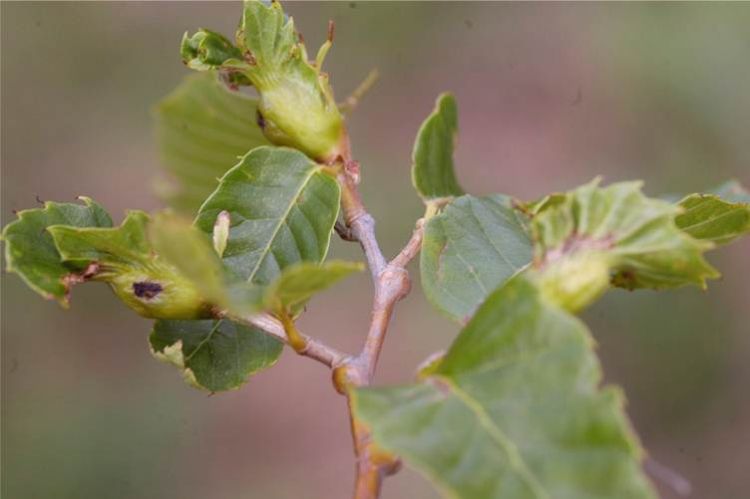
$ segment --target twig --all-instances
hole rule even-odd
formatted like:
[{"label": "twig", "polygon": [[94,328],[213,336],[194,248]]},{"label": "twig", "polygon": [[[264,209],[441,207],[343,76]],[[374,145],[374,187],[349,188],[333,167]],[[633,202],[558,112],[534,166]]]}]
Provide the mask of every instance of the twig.
[{"label": "twig", "polygon": [[379,73],[377,69],[373,69],[367,76],[345,101],[338,104],[340,111],[345,114],[349,114],[354,111],[363,97],[372,87],[379,78]]},{"label": "twig", "polygon": [[[350,356],[313,338],[299,333],[300,339],[304,342],[304,346],[299,350],[295,350],[298,354],[315,360],[331,368],[335,368],[345,363],[350,357]],[[256,314],[258,315],[240,316],[231,316],[231,319],[243,324],[257,328],[291,346],[290,341],[285,331],[284,325],[276,318],[268,314]]]},{"label": "twig", "polygon": [[373,459],[370,433],[355,418],[351,405],[350,389],[371,384],[396,303],[407,295],[411,288],[411,281],[406,267],[420,250],[423,236],[424,219],[419,220],[409,241],[394,259],[388,262],[381,251],[376,237],[374,220],[364,207],[357,185],[359,167],[354,161],[349,161],[339,176],[339,181],[342,187],[342,209],[345,226],[335,229],[346,240],[354,240],[359,242],[363,250],[371,272],[374,288],[374,296],[370,326],[362,349],[356,357],[344,363],[333,375],[338,390],[346,395],[349,403],[351,425],[357,459],[355,493],[355,499],[374,499],[379,496],[382,480],[386,475],[394,473],[399,469],[400,461],[394,455]]}]

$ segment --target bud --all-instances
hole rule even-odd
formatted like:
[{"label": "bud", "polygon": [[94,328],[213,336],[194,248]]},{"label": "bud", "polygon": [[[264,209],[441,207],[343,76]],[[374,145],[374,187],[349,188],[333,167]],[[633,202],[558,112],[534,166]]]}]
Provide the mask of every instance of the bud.
[{"label": "bud", "polygon": [[226,249],[228,241],[230,225],[231,221],[229,212],[224,210],[219,213],[214,224],[212,237],[214,249],[219,257],[222,257]]}]

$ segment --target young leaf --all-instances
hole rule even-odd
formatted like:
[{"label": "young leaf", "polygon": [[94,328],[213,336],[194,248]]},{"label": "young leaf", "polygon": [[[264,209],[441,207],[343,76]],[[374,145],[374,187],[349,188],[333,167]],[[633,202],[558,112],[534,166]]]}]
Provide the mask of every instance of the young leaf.
[{"label": "young leaf", "polygon": [[340,192],[338,183],[317,164],[300,152],[285,148],[259,147],[250,152],[221,179],[219,187],[206,201],[200,210],[195,225],[207,234],[212,234],[217,215],[224,210],[230,213],[231,224],[223,261],[235,274],[252,283],[263,285],[272,282],[283,268],[301,261],[320,262],[325,258],[334,224],[338,215]]},{"label": "young leaf", "polygon": [[423,289],[429,301],[448,316],[459,322],[465,321],[491,292],[520,270],[530,263],[532,256],[532,245],[522,218],[512,207],[510,199],[500,195],[481,197],[466,195],[455,200],[446,207],[443,212],[429,219],[426,225],[422,247],[420,266]]},{"label": "young leaf", "polygon": [[320,264],[302,262],[284,269],[280,277],[267,288],[264,294],[264,304],[267,309],[276,312],[297,311],[315,294],[326,289],[355,271],[363,271],[363,265],[359,263],[340,261],[330,261]]},{"label": "young leaf", "polygon": [[66,225],[55,225],[47,228],[63,262],[81,267],[88,266],[85,279],[107,282],[119,298],[128,306],[144,317],[184,319],[201,318],[210,315],[210,304],[205,301],[202,292],[175,267],[155,253],[147,237],[146,227],[150,220],[147,214],[139,211],[131,211],[121,226],[115,228],[81,227]]},{"label": "young leaf", "polygon": [[254,328],[237,324],[227,320],[187,320],[183,321],[159,320],[155,324],[149,339],[153,354],[158,358],[172,364],[181,369],[186,380],[194,386],[214,392],[239,388],[250,375],[273,365],[281,354],[283,344],[278,340]]},{"label": "young leaf", "polygon": [[83,279],[81,272],[85,266],[64,265],[56,248],[52,236],[46,229],[53,225],[67,225],[75,227],[112,227],[112,220],[102,207],[89,198],[81,196],[82,204],[46,202],[43,208],[24,210],[18,213],[18,220],[8,224],[3,231],[2,238],[5,243],[5,254],[7,270],[18,274],[29,287],[47,299],[57,299],[61,305],[68,307],[70,286]]},{"label": "young leaf", "polygon": [[[621,182],[602,188],[596,180],[566,194],[558,201],[539,211],[532,219],[531,225],[535,243],[535,267],[544,270],[576,255],[586,254],[590,257],[577,260],[591,272],[597,271],[591,264],[591,258],[603,259],[612,276],[612,284],[629,289],[642,288],[664,289],[693,284],[705,287],[705,279],[718,277],[719,273],[704,260],[703,253],[714,246],[710,242],[696,240],[679,229],[674,220],[682,210],[677,206],[661,200],[647,198],[641,192],[641,182]],[[568,265],[565,273],[568,277],[582,273]],[[568,287],[570,298],[576,298],[579,290]],[[591,281],[583,279],[580,284],[586,285]]]},{"label": "young leaf", "polygon": [[679,206],[686,210],[675,218],[675,222],[680,229],[696,239],[707,240],[719,245],[728,243],[741,236],[750,232],[750,206],[747,202],[728,202],[716,195],[704,194],[692,194],[679,202]]},{"label": "young leaf", "polygon": [[164,99],[155,110],[156,135],[162,161],[166,169],[176,182],[176,186],[163,192],[171,206],[192,217],[202,203],[216,187],[219,178],[238,162],[238,158],[257,146],[269,144],[256,122],[257,101],[228,90],[216,78],[216,74],[190,74],[174,92]]},{"label": "young leaf", "polygon": [[371,431],[375,446],[403,457],[405,462],[430,478],[445,496],[465,499],[486,498],[656,498],[655,493],[640,469],[641,450],[624,414],[622,395],[614,388],[599,389],[601,374],[588,331],[580,321],[545,301],[533,283],[519,276],[491,294],[455,341],[443,359],[422,382],[400,387],[356,389],[353,398],[356,417]]},{"label": "young leaf", "polygon": [[423,123],[418,132],[413,152],[412,180],[416,190],[426,203],[443,201],[447,198],[461,196],[463,192],[456,179],[454,168],[453,154],[457,136],[458,123],[457,118],[457,107],[454,97],[450,94],[444,93],[439,96],[434,111]]},{"label": "young leaf", "polygon": [[186,65],[192,69],[203,71],[211,69],[231,68],[233,66],[241,65],[243,56],[241,51],[222,35],[206,29],[201,29],[192,36],[184,34],[181,46],[181,56]]}]

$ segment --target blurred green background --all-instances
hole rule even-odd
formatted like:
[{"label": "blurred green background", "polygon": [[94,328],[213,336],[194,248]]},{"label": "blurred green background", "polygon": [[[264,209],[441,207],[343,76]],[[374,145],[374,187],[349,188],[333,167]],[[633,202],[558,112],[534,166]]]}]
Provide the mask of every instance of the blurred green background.
[{"label": "blurred green background", "polygon": [[[631,4],[291,2],[287,4],[313,52],[324,36],[328,18],[336,20],[336,42],[326,64],[340,100],[375,66],[382,78],[349,121],[355,154],[362,162],[364,197],[376,217],[384,248],[392,255],[408,237],[421,208],[409,181],[411,143],[439,91],[453,90],[460,106],[461,136],[457,159],[461,183],[472,193],[503,192],[527,199],[581,184],[602,173],[607,181],[643,178],[650,194],[700,191],[732,177],[750,185],[750,4]],[[328,371],[287,351],[276,367],[253,378],[242,390],[210,397],[187,386],[174,369],[151,358],[146,341],[150,323],[133,315],[102,285],[76,287],[69,312],[36,296],[14,275],[2,275],[2,495],[3,499],[260,498],[348,498],[354,468],[343,400],[331,390]],[[149,109],[187,74],[177,55],[182,32],[204,26],[232,34],[241,9],[239,3],[190,2],[2,3],[2,223],[13,219],[12,210],[35,206],[35,198],[68,201],[83,193],[100,201],[120,220],[125,208],[158,209],[161,205],[151,186],[158,169]],[[692,288],[669,293],[613,292],[585,315],[597,339],[608,380],[624,385],[632,419],[650,455],[691,479],[695,498],[747,498],[750,431],[750,240],[711,254],[724,276],[703,292]],[[430,309],[418,287],[399,309],[383,355],[377,381],[389,383],[410,380],[418,362],[453,339],[457,329]],[[368,319],[370,291],[364,274],[315,299],[301,324],[304,330],[345,350],[357,348]],[[386,482],[385,498],[434,498],[438,496],[418,474],[407,470]],[[333,255],[359,259],[354,247],[336,241]]]}]

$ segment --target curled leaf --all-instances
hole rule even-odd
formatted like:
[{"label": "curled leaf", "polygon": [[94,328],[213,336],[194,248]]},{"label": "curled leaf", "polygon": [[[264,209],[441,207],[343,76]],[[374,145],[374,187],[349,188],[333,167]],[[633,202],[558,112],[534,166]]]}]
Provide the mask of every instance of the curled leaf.
[{"label": "curled leaf", "polygon": [[83,204],[46,202],[43,208],[39,208],[19,211],[17,220],[8,224],[1,233],[5,246],[6,267],[8,271],[16,273],[36,292],[48,299],[55,299],[63,306],[68,307],[71,286],[87,278],[86,268],[89,262],[67,263],[63,262],[48,228],[55,225],[66,225],[74,227],[112,227],[112,220],[105,210],[98,204],[89,198],[81,197]]}]

